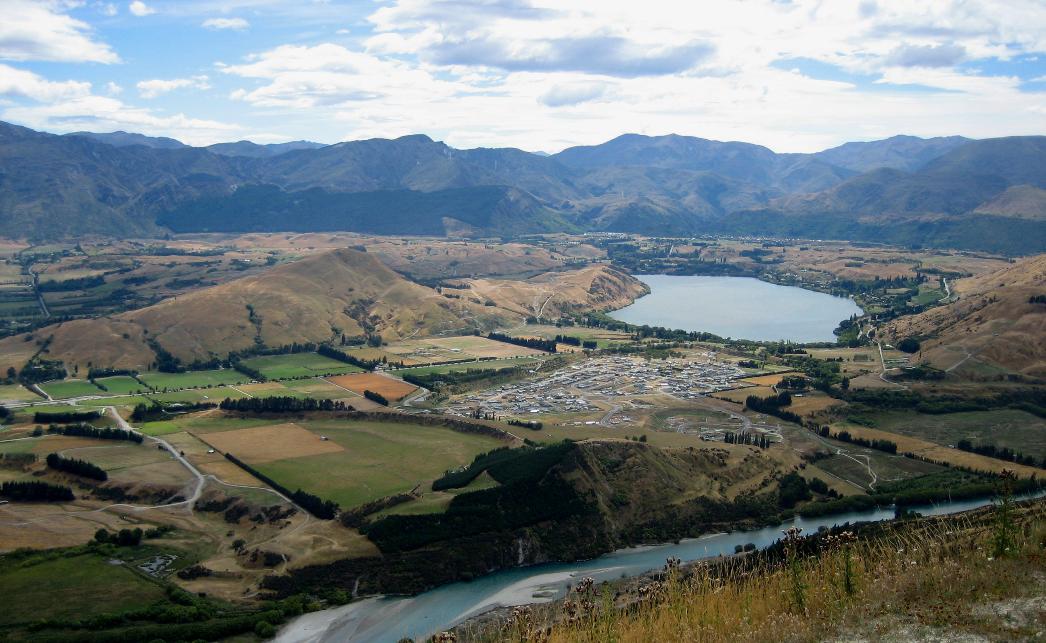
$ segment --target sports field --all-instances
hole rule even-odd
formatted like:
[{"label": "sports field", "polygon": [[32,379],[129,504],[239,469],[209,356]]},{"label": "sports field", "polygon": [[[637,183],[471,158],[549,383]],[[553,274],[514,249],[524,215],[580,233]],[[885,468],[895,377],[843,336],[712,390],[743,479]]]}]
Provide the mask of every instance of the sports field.
[{"label": "sports field", "polygon": [[335,385],[340,386],[362,395],[367,390],[380,394],[390,401],[398,401],[418,388],[404,381],[376,373],[356,373],[358,374],[345,375],[328,378]]},{"label": "sports field", "polygon": [[363,369],[314,353],[296,353],[281,355],[262,356],[244,360],[243,364],[262,373],[267,379],[282,379],[331,375],[359,372]]}]

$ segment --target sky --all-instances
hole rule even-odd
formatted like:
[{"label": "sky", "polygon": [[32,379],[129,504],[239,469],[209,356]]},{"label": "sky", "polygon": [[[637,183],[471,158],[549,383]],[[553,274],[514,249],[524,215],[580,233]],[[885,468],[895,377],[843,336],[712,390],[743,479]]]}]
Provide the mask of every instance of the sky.
[{"label": "sky", "polygon": [[675,134],[759,143],[779,152],[811,152],[856,140],[872,140],[895,135],[989,137],[1046,133],[1046,0],[699,0],[292,0],[0,0],[0,120],[54,133],[121,130],[175,138],[194,146],[242,139],[268,144],[303,139],[326,143],[421,133],[459,148],[506,147],[552,152],[574,145],[597,144],[624,133]]}]

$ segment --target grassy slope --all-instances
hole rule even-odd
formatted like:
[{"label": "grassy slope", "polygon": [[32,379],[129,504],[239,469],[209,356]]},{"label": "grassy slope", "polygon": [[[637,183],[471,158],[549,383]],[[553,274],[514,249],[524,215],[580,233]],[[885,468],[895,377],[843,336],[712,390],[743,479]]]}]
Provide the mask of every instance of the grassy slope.
[{"label": "grassy slope", "polygon": [[[1046,293],[1046,253],[1021,260],[1000,270],[955,282],[951,289],[960,296],[957,302],[931,309],[918,315],[900,318],[887,328],[888,335],[895,339],[912,336],[932,338],[924,343],[916,361],[928,361],[934,366],[944,369],[955,367],[969,355],[974,355],[962,364],[968,367],[983,364],[1013,372],[1040,377],[1046,375],[1046,344],[1040,340],[1046,333],[1046,305],[1028,303],[1029,297]],[[964,370],[956,368],[955,374],[961,374]]]},{"label": "grassy slope", "polygon": [[[509,621],[505,629],[469,636],[470,640],[514,639],[552,641],[654,641],[979,640],[1032,640],[1040,637],[1043,624],[1040,604],[1046,589],[1043,545],[1046,526],[1041,506],[1017,512],[1016,522],[1025,528],[1014,533],[1014,544],[1002,558],[995,553],[992,538],[1001,532],[991,513],[942,521],[932,520],[889,528],[884,535],[849,546],[822,549],[819,555],[799,558],[795,566],[778,566],[757,560],[721,574],[704,565],[670,577],[664,584],[646,582],[654,590],[647,599],[638,598],[635,589],[615,598],[613,590],[595,591],[592,608],[575,609],[573,620],[561,607]],[[845,591],[846,550],[851,557],[853,592]],[[550,636],[537,634],[549,619],[555,622]]]},{"label": "grassy slope", "polygon": [[88,617],[92,615],[111,612],[117,607],[127,610],[142,608],[164,598],[164,591],[160,586],[143,578],[133,571],[121,565],[114,565],[99,556],[89,554],[67,558],[60,558],[27,566],[0,565],[0,592],[4,597],[4,609],[0,611],[0,626],[40,619],[42,607],[47,606],[47,615],[52,618]]}]

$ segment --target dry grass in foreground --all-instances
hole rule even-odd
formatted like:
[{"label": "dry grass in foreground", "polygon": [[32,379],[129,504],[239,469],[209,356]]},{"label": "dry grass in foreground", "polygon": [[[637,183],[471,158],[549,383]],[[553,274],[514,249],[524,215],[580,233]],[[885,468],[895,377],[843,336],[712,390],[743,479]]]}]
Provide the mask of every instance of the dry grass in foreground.
[{"label": "dry grass in foreground", "polygon": [[621,593],[582,582],[552,616],[517,607],[510,623],[494,639],[542,642],[591,641],[782,641],[1043,640],[1046,632],[1046,506],[1038,502],[1030,507],[995,509],[957,518],[920,520],[888,527],[876,539],[857,540],[851,536],[798,540],[775,560],[754,556],[732,565],[699,565],[680,572],[671,562],[661,580],[649,580],[636,591]]}]

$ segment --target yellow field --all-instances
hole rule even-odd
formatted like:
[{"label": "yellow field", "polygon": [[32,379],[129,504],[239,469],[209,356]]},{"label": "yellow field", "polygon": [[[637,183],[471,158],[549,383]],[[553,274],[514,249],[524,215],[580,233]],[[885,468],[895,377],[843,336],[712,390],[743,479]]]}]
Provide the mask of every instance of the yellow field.
[{"label": "yellow field", "polygon": [[713,395],[714,397],[731,401],[743,404],[745,400],[748,396],[769,397],[775,394],[774,390],[768,386],[755,386],[718,392]]},{"label": "yellow field", "polygon": [[540,351],[493,340],[478,336],[462,336],[427,340],[433,345],[452,350],[458,350],[471,356],[480,357],[500,358],[520,356],[539,355],[544,353]]},{"label": "yellow field", "polygon": [[832,407],[844,404],[844,402],[835,399],[823,394],[816,394],[806,393],[801,397],[792,394],[792,403],[785,409],[802,416],[822,411]]},{"label": "yellow field", "polygon": [[784,376],[780,374],[769,374],[760,376],[750,377],[739,380],[741,382],[754,384],[758,386],[768,387],[775,386],[780,383]]},{"label": "yellow field", "polygon": [[285,424],[250,428],[207,434],[204,441],[219,451],[230,453],[240,459],[253,464],[284,459],[344,451],[343,447],[332,441],[326,441],[296,424],[289,423]]},{"label": "yellow field", "polygon": [[328,378],[330,382],[355,392],[362,394],[367,390],[380,394],[390,401],[395,401],[401,399],[418,388],[412,384],[376,373],[356,373]]}]

